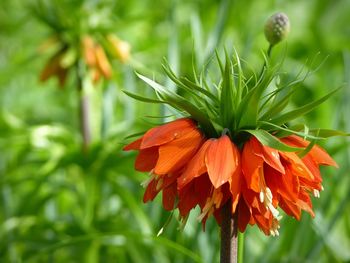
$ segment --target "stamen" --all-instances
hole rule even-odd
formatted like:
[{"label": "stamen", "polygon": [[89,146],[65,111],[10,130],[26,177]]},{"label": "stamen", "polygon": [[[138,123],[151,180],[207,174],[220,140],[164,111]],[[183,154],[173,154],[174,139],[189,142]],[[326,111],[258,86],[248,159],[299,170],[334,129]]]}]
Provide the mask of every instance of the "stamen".
[{"label": "stamen", "polygon": [[273,196],[271,190],[268,188],[270,187],[266,187],[260,192],[259,197],[261,202],[265,205],[266,209],[270,210],[270,211],[275,219],[278,219],[279,217],[279,211],[274,207],[272,203],[273,199]]},{"label": "stamen", "polygon": [[209,211],[213,204],[213,199],[209,197],[208,197],[205,205],[203,209],[202,208],[202,212],[197,218],[198,221],[202,221],[203,219]]},{"label": "stamen", "polygon": [[146,188],[149,184],[156,176],[155,174],[151,174],[150,172],[151,177],[150,177],[141,183],[141,186],[144,188]]},{"label": "stamen", "polygon": [[223,194],[221,193],[220,188],[218,189],[214,189],[214,190],[211,197],[208,197],[205,205],[203,209],[202,208],[202,212],[197,218],[197,220],[202,221],[205,216],[210,216],[214,213],[215,209],[218,209],[221,205],[221,204],[223,198]]},{"label": "stamen", "polygon": [[156,190],[158,191],[162,188],[163,182],[164,181],[163,178],[161,178],[157,181]]},{"label": "stamen", "polygon": [[279,211],[271,204],[273,203],[269,203],[268,206],[268,208],[271,212],[274,218],[278,219],[279,217]]},{"label": "stamen", "polygon": [[265,191],[266,189],[266,195],[268,199],[268,201],[272,202],[273,197],[272,194],[271,189],[270,191],[269,187],[266,187]]},{"label": "stamen", "polygon": [[273,218],[275,219],[273,219],[272,224],[270,231],[270,234],[273,236],[279,236],[279,232],[278,229],[280,228],[279,221],[281,217],[278,219]]},{"label": "stamen", "polygon": [[314,189],[313,191],[314,197],[319,198],[320,198],[320,192],[318,190]]},{"label": "stamen", "polygon": [[259,198],[261,203],[264,203],[264,194],[262,190],[259,194]]}]

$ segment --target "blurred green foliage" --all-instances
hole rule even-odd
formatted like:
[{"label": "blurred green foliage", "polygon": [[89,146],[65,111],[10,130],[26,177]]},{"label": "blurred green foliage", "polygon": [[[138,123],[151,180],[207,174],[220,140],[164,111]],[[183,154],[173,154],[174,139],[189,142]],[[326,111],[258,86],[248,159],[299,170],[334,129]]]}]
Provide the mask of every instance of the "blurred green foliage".
[{"label": "blurred green foliage", "polygon": [[[166,57],[174,70],[182,75],[192,76],[191,60],[199,70],[217,47],[232,50],[233,44],[240,55],[253,69],[258,70],[262,65],[261,51],[268,47],[263,34],[263,25],[267,17],[277,10],[288,14],[291,22],[291,31],[287,43],[277,47],[273,54],[274,60],[285,56],[284,69],[287,77],[294,77],[302,67],[316,67],[324,61],[319,70],[304,81],[303,87],[293,99],[293,103],[299,105],[318,97],[341,85],[345,86],[337,95],[316,110],[304,117],[312,128],[322,127],[350,131],[348,119],[350,106],[350,1],[344,0],[247,1],[239,0],[210,1],[206,0],[162,0],[126,1],[98,0],[50,1],[65,11],[59,15],[70,24],[74,19],[69,15],[79,7],[86,20],[102,24],[105,31],[116,33],[132,45],[132,58],[126,66],[115,61],[113,80],[104,82],[90,92],[93,124],[96,129],[93,142],[87,154],[81,152],[81,138],[79,124],[79,100],[73,76],[66,84],[65,89],[58,89],[55,79],[41,84],[38,79],[47,57],[38,53],[38,47],[50,34],[50,29],[31,11],[37,0],[15,0],[0,2],[0,243],[0,262],[218,262],[218,229],[214,220],[209,220],[205,233],[196,219],[198,211],[193,212],[184,231],[179,231],[175,216],[160,237],[156,236],[170,215],[161,208],[161,201],[158,197],[152,204],[142,204],[143,188],[139,185],[148,176],[133,171],[134,154],[124,153],[120,149],[126,142],[125,137],[131,133],[143,131],[162,120],[146,117],[172,113],[169,109],[137,102],[125,96],[122,89],[154,97],[152,90],[134,76],[135,70],[174,88],[161,72],[162,57]],[[245,236],[245,262],[350,262],[350,159],[349,140],[345,138],[333,138],[325,145],[339,164],[339,170],[324,169],[324,190],[319,200],[315,200],[315,220],[305,213],[300,223],[288,217],[282,219],[280,237],[266,237],[256,227],[248,229]]]}]

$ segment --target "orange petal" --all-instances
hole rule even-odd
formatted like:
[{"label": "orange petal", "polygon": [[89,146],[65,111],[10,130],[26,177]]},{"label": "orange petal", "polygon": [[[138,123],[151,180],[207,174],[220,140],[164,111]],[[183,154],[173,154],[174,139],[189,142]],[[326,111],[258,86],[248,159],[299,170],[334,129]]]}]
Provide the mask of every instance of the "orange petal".
[{"label": "orange petal", "polygon": [[[232,176],[231,180],[229,181],[230,185],[230,189],[232,202],[232,213],[234,213],[240,197],[242,185],[242,179],[243,175],[242,174],[240,160],[237,168]],[[239,155],[238,151],[237,149],[237,152]]]},{"label": "orange petal", "polygon": [[191,209],[192,209],[199,203],[198,199],[197,194],[195,191],[195,185],[193,180],[190,184],[188,184],[183,188],[179,191],[179,201],[178,206],[180,214],[183,217],[187,216]]},{"label": "orange petal", "polygon": [[301,147],[306,148],[308,146],[309,142],[300,137],[296,135],[290,135],[288,136],[280,139],[280,140],[285,143],[291,146],[297,147]]},{"label": "orange petal", "polygon": [[319,168],[318,166],[310,155],[307,155],[303,157],[303,161],[306,166],[314,176],[314,179],[311,181],[314,182],[316,184],[320,184],[322,181],[321,173]]},{"label": "orange petal", "polygon": [[266,163],[270,166],[278,171],[283,174],[284,172],[284,168],[281,162],[278,150],[272,148],[261,144],[255,137],[252,137],[251,140],[252,147],[255,154],[258,155],[263,158]]},{"label": "orange petal", "polygon": [[175,202],[177,195],[177,188],[176,183],[174,183],[169,186],[163,189],[162,194],[162,203],[165,210],[170,211],[174,209],[175,209]]},{"label": "orange petal", "polygon": [[109,61],[103,48],[99,45],[98,44],[95,48],[95,52],[96,60],[97,65],[102,74],[107,78],[110,78],[112,74],[112,69]]},{"label": "orange petal", "polygon": [[314,179],[314,176],[304,163],[296,153],[292,152],[280,152],[281,157],[288,163],[289,163],[293,174],[296,176],[297,176],[312,180]]},{"label": "orange petal", "polygon": [[85,36],[82,40],[82,44],[83,54],[86,64],[90,66],[94,66],[96,65],[95,48],[95,44],[93,39],[89,36]]},{"label": "orange petal", "polygon": [[205,161],[210,179],[214,187],[217,188],[229,181],[235,171],[238,167],[239,163],[239,156],[233,146],[233,144],[226,134],[218,139],[212,139],[207,151]]},{"label": "orange petal", "polygon": [[152,201],[156,196],[160,190],[161,189],[157,190],[156,188],[157,184],[157,180],[153,179],[148,185],[144,194],[143,198],[143,202],[145,203],[149,201]]},{"label": "orange petal", "polygon": [[201,133],[196,129],[192,129],[182,136],[177,139],[163,145],[159,146],[159,157],[156,165],[154,171],[154,173],[159,175],[164,174],[171,173],[179,170],[183,168],[185,164],[187,164],[197,151],[201,144],[203,139]]},{"label": "orange petal", "polygon": [[143,137],[141,145],[141,149],[149,148],[150,147],[162,145],[183,136],[191,130],[197,129],[195,123],[192,119],[186,118],[182,118],[160,126],[159,127],[155,127],[147,131]]},{"label": "orange petal", "polygon": [[281,178],[278,191],[280,195],[289,200],[293,202],[297,201],[300,189],[300,186],[298,177],[294,175],[292,171],[291,170],[287,168],[285,174],[281,174],[280,178]]},{"label": "orange petal", "polygon": [[307,212],[313,217],[315,217],[315,215],[312,209],[312,203],[309,195],[305,192],[300,192],[299,197],[299,201],[298,199],[297,205],[303,210]]},{"label": "orange petal", "polygon": [[196,154],[188,164],[186,168],[182,174],[178,179],[178,189],[180,189],[190,182],[195,178],[201,175],[206,172],[205,157],[206,152],[211,142],[211,140],[207,140],[200,148]]},{"label": "orange petal", "polygon": [[337,168],[339,167],[338,165],[330,156],[324,149],[317,145],[314,145],[309,153],[314,161],[318,164],[324,165],[333,166]]},{"label": "orange petal", "polygon": [[247,184],[244,179],[241,183],[242,189],[241,188],[242,195],[246,203],[250,208],[254,207],[256,208],[260,208],[261,204],[262,204],[259,199],[259,194],[256,192],[247,187]]},{"label": "orange petal", "polygon": [[295,219],[300,220],[301,215],[301,211],[300,207],[295,204],[289,200],[281,199],[279,205],[285,213],[291,216],[295,217]]},{"label": "orange petal", "polygon": [[135,169],[138,171],[144,172],[148,172],[152,170],[155,166],[157,162],[158,158],[158,147],[154,147],[146,149],[140,151],[136,159],[135,164]]},{"label": "orange petal", "polygon": [[200,207],[204,207],[206,203],[208,196],[209,198],[211,194],[214,189],[207,173],[203,175],[194,179],[194,185],[195,193],[197,194],[198,198],[198,203]]},{"label": "orange petal", "polygon": [[[324,149],[317,145],[314,145],[308,154],[312,157],[317,164],[333,166],[338,168],[337,164],[329,155]],[[290,135],[290,136],[280,139],[289,145],[299,147],[307,147],[309,144],[309,142],[298,136],[294,135]]]},{"label": "orange petal", "polygon": [[238,205],[238,225],[239,231],[243,233],[245,230],[247,225],[250,221],[251,217],[250,209],[249,208],[245,202],[243,198],[240,198]]},{"label": "orange petal", "polygon": [[260,192],[260,176],[263,176],[263,165],[264,161],[263,158],[255,154],[254,154],[252,145],[251,141],[249,141],[245,143],[242,154],[242,171],[246,181],[247,185],[248,188],[253,190],[256,192]]},{"label": "orange petal", "polygon": [[259,227],[265,234],[266,235],[270,235],[270,231],[272,223],[272,217],[271,213],[267,213],[266,215],[261,214],[258,210],[254,209],[252,211],[253,218],[254,216],[255,221]]},{"label": "orange petal", "polygon": [[142,137],[138,139],[127,145],[123,147],[123,151],[135,150],[139,150],[140,148],[141,143],[142,141]]}]

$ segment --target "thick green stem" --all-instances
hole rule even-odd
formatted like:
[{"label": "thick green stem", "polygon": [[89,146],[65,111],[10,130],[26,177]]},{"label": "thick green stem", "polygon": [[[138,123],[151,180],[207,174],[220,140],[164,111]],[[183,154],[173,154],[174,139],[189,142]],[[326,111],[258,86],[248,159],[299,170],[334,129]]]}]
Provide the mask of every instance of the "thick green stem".
[{"label": "thick green stem", "polygon": [[270,44],[268,48],[267,53],[268,58],[272,57],[271,56],[271,52],[272,52],[273,45]]},{"label": "thick green stem", "polygon": [[238,263],[243,263],[244,261],[244,234],[240,232],[238,234]]},{"label": "thick green stem", "polygon": [[234,215],[232,215],[231,203],[229,200],[223,207],[221,213],[222,218],[221,227],[221,240],[220,259],[220,263],[237,263],[238,255],[238,247],[237,224],[237,213]]},{"label": "thick green stem", "polygon": [[[267,53],[267,59],[270,59],[271,57],[271,53],[274,46],[270,44],[269,46],[266,55]],[[262,76],[264,72],[267,65],[266,62],[266,60],[265,60],[259,75],[259,79],[258,77],[259,80]]]}]

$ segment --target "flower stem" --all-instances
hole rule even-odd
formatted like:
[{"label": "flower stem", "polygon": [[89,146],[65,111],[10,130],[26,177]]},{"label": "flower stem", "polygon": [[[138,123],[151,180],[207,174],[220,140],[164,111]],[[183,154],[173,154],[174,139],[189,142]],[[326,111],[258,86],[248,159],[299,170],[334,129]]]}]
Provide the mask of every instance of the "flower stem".
[{"label": "flower stem", "polygon": [[244,233],[239,232],[238,235],[238,263],[243,263],[244,261]]},{"label": "flower stem", "polygon": [[237,263],[238,249],[237,244],[238,246],[237,223],[237,212],[232,216],[231,207],[231,202],[228,201],[223,207],[221,211],[222,220],[221,227],[221,242],[220,259],[220,263]]}]

